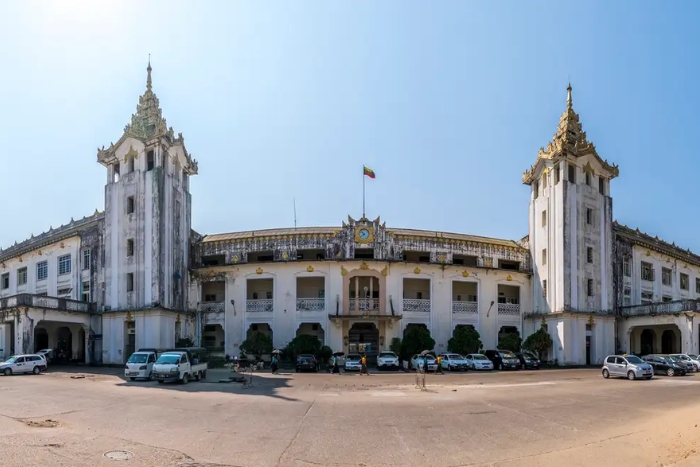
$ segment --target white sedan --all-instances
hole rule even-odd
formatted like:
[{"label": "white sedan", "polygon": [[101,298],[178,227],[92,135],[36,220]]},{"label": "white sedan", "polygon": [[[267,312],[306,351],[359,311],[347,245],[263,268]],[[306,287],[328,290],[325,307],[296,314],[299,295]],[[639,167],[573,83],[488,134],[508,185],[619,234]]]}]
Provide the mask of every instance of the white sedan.
[{"label": "white sedan", "polygon": [[464,357],[468,363],[469,367],[473,370],[493,370],[494,368],[493,363],[485,355],[481,354],[469,354]]},{"label": "white sedan", "polygon": [[[416,371],[423,368],[425,361],[425,357],[417,354],[412,357],[411,362],[411,368]],[[437,362],[435,357],[431,355],[427,355],[427,371],[437,371]]]},{"label": "white sedan", "polygon": [[441,354],[442,359],[441,363],[441,367],[446,370],[451,371],[467,370],[470,366],[468,361],[461,355],[453,353]]}]

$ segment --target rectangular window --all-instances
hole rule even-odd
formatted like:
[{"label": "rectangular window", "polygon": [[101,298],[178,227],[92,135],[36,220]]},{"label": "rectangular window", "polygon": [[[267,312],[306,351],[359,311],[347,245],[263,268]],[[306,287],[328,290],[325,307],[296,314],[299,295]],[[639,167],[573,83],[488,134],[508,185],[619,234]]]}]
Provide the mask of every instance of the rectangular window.
[{"label": "rectangular window", "polygon": [[547,224],[547,211],[545,210],[543,210],[541,216],[542,227],[545,227]]},{"label": "rectangular window", "polygon": [[58,258],[58,274],[61,275],[67,274],[71,272],[71,256],[69,255],[63,255]]},{"label": "rectangular window", "polygon": [[71,296],[72,288],[63,288],[57,290],[57,296],[60,298],[71,298]]},{"label": "rectangular window", "polygon": [[9,273],[5,273],[0,276],[0,289],[5,290],[5,289],[9,289],[10,285],[10,275]]},{"label": "rectangular window", "polygon": [[48,276],[48,268],[47,261],[43,261],[38,263],[37,262],[36,268],[37,266],[37,281],[46,280]]},{"label": "rectangular window", "polygon": [[147,171],[149,171],[153,170],[155,166],[155,161],[154,152],[155,151],[151,150],[147,152]]},{"label": "rectangular window", "polygon": [[590,173],[586,173],[585,176],[585,181],[586,185],[591,186],[591,177]]},{"label": "rectangular window", "polygon": [[683,290],[689,290],[689,277],[688,275],[684,273],[680,273],[680,289]]},{"label": "rectangular window", "polygon": [[593,209],[591,208],[586,208],[586,222],[588,225],[592,225],[593,223]]},{"label": "rectangular window", "polygon": [[587,247],[587,262],[589,263],[593,263],[593,248],[591,247]]},{"label": "rectangular window", "polygon": [[127,249],[126,247],[127,252],[126,253],[128,257],[133,256],[134,254],[134,240],[132,239],[128,239],[127,242]]},{"label": "rectangular window", "polygon": [[542,291],[543,297],[547,298],[547,280],[543,280],[542,283]]},{"label": "rectangular window", "polygon": [[126,209],[126,213],[129,214],[133,213],[135,209],[134,197],[132,196],[128,196],[126,202],[127,200]]},{"label": "rectangular window", "polygon": [[554,168],[554,183],[555,185],[559,183],[560,181],[560,171],[561,169],[559,165],[556,165]]},{"label": "rectangular window", "polygon": [[603,177],[599,177],[599,191],[601,195],[605,195],[605,180]]},{"label": "rectangular window", "polygon": [[625,287],[623,291],[623,306],[630,306],[631,304],[631,290],[629,287]]},{"label": "rectangular window", "polygon": [[545,190],[548,186],[548,178],[547,180],[548,175],[545,174],[542,178],[542,185]]},{"label": "rectangular window", "polygon": [[84,302],[89,302],[90,300],[90,282],[82,282],[81,300]]},{"label": "rectangular window", "polygon": [[672,270],[667,268],[662,268],[662,284],[665,286],[671,286],[672,284]]},{"label": "rectangular window", "polygon": [[700,278],[696,278],[695,282],[696,286],[696,294],[700,294]]},{"label": "rectangular window", "polygon": [[642,292],[641,295],[641,303],[644,304],[649,304],[653,303],[653,293],[651,292]]},{"label": "rectangular window", "polygon": [[568,166],[568,179],[570,183],[576,183],[575,176],[575,166],[570,164]]},{"label": "rectangular window", "polygon": [[662,301],[663,303],[667,303],[673,301],[673,298],[671,296],[667,296],[665,295],[663,296],[662,297]]},{"label": "rectangular window", "polygon": [[593,279],[587,279],[587,295],[589,296],[593,296]]},{"label": "rectangular window", "polygon": [[19,286],[26,285],[27,281],[27,268],[26,267],[18,269],[17,274],[17,285]]},{"label": "rectangular window", "polygon": [[87,249],[83,249],[82,260],[82,269],[84,270],[88,270],[90,269],[91,261],[91,250]]},{"label": "rectangular window", "polygon": [[133,292],[134,288],[134,277],[133,273],[127,273],[126,276],[126,291],[129,292]]},{"label": "rectangular window", "polygon": [[135,159],[134,157],[130,157],[128,161],[128,173],[134,172],[135,168]]},{"label": "rectangular window", "polygon": [[653,282],[655,278],[654,269],[652,264],[645,262],[641,262],[641,266],[640,271],[641,280]]},{"label": "rectangular window", "polygon": [[532,184],[533,194],[534,199],[537,199],[539,194],[539,183],[536,181]]},{"label": "rectangular window", "polygon": [[626,277],[631,277],[631,259],[630,257],[626,255],[623,259],[623,275]]},{"label": "rectangular window", "polygon": [[546,249],[542,249],[542,265],[546,265],[547,261],[547,251]]}]

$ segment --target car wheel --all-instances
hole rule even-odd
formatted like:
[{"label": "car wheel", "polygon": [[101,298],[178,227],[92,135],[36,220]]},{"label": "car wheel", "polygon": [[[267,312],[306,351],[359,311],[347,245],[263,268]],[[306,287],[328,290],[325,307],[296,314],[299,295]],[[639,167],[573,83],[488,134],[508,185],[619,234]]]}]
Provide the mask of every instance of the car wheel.
[{"label": "car wheel", "polygon": [[603,377],[606,379],[608,379],[610,375],[608,370],[606,369],[605,368],[602,372]]},{"label": "car wheel", "polygon": [[186,372],[183,376],[182,380],[182,384],[187,384],[189,381],[189,376]]},{"label": "car wheel", "polygon": [[675,370],[673,368],[669,368],[667,371],[667,375],[670,376],[674,376],[675,374]]},{"label": "car wheel", "polygon": [[636,378],[636,377],[633,371],[629,371],[627,374],[627,378],[630,380],[635,380]]},{"label": "car wheel", "polygon": [[151,381],[153,380],[153,375],[152,371],[151,371],[148,376],[148,380]]},{"label": "car wheel", "polygon": [[137,379],[134,377],[130,377],[131,382],[132,381],[135,381]]},{"label": "car wheel", "polygon": [[159,385],[160,384],[164,384],[164,380],[158,380]]},{"label": "car wheel", "polygon": [[40,373],[41,371],[41,369],[37,366],[35,366],[32,371],[32,373],[36,375]]}]

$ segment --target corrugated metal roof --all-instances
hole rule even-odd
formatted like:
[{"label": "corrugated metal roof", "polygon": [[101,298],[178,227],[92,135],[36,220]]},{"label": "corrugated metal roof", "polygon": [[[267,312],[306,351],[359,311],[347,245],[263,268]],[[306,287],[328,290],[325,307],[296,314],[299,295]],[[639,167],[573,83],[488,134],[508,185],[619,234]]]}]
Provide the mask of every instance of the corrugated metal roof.
[{"label": "corrugated metal roof", "polygon": [[[227,241],[260,237],[267,237],[287,235],[324,234],[331,234],[342,229],[342,227],[303,227],[299,228],[268,229],[253,231],[247,231],[206,235],[201,242],[205,243],[210,242]],[[435,231],[411,229],[401,229],[387,228],[386,231],[398,235],[431,238],[442,238],[454,240],[500,245],[505,247],[522,248],[518,243],[512,240],[501,239],[471,235]]]}]

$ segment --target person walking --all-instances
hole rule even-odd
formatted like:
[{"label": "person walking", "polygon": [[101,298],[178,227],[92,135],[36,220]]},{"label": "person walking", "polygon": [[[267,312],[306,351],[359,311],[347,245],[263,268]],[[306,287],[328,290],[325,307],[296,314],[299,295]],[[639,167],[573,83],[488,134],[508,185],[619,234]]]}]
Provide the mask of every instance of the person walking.
[{"label": "person walking", "polygon": [[442,356],[438,355],[436,359],[437,364],[436,373],[437,374],[444,374],[441,364],[442,362]]},{"label": "person walking", "polygon": [[273,354],[271,360],[271,366],[272,374],[277,374],[278,368],[278,362],[277,355],[275,354]]},{"label": "person walking", "polygon": [[338,361],[338,356],[334,355],[333,358],[333,362],[332,373],[335,374],[340,374],[339,366]]},{"label": "person walking", "polygon": [[367,359],[366,354],[363,354],[361,358],[361,367],[360,374],[369,375],[367,365]]}]

